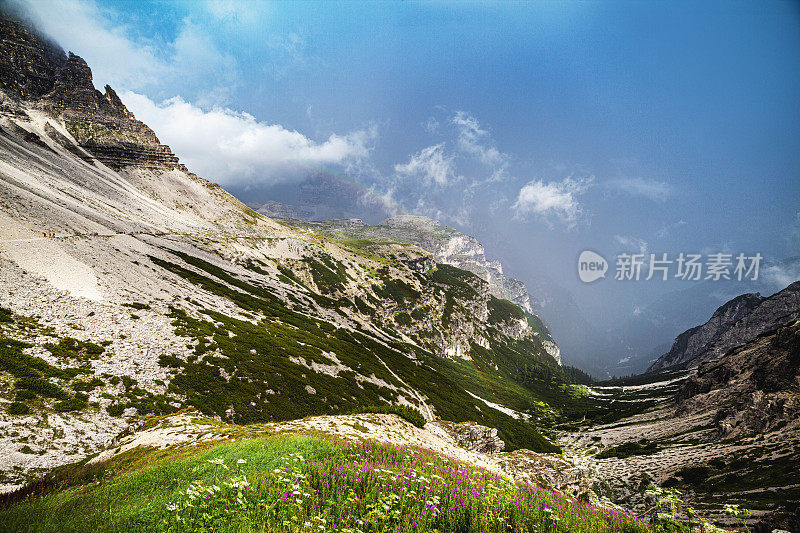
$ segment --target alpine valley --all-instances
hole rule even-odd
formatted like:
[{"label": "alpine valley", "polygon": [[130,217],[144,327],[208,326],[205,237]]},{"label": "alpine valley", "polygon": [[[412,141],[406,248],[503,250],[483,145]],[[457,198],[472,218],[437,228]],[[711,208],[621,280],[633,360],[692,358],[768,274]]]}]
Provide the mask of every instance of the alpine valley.
[{"label": "alpine valley", "polygon": [[[559,348],[524,284],[508,276],[475,239],[426,217],[400,215],[373,226],[354,219],[303,221],[291,211],[248,207],[214,183],[192,173],[147,125],[137,120],[112,88],[95,89],[90,66],[8,12],[0,17],[0,492],[0,531],[482,531],[688,531],[712,520],[721,527],[800,531],[800,283],[771,296],[745,294],[724,305],[704,324],[685,332],[645,375],[597,384],[583,371],[562,364]],[[682,493],[677,520],[658,518],[671,488]],[[400,475],[423,496],[387,496]],[[203,512],[179,502],[202,493]],[[724,512],[726,505],[750,509],[751,516]],[[420,525],[403,530],[413,508]],[[458,487],[468,478],[476,495]]]}]

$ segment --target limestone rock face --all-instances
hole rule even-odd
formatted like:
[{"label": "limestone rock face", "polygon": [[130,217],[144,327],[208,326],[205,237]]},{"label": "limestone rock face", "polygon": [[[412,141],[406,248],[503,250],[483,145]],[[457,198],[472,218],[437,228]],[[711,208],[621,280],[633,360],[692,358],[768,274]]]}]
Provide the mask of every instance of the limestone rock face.
[{"label": "limestone rock face", "polygon": [[499,455],[498,460],[504,471],[508,471],[516,481],[524,482],[558,491],[571,496],[579,500],[595,504],[601,503],[593,488],[595,480],[594,475],[590,468],[577,464],[573,461],[561,455],[553,454],[539,454],[523,449],[519,449],[512,452]]},{"label": "limestone rock face", "polygon": [[468,450],[482,453],[495,454],[503,451],[505,446],[503,441],[499,438],[497,429],[480,425],[474,422],[466,422],[458,423],[439,420],[428,424],[442,429],[453,438],[454,438],[458,445]]},{"label": "limestone rock face", "polygon": [[380,224],[398,230],[406,229],[417,232],[417,245],[431,252],[436,262],[447,264],[472,272],[488,282],[496,296],[512,301],[528,312],[533,314],[529,294],[523,282],[504,276],[502,264],[496,260],[490,260],[486,257],[484,247],[473,237],[465,235],[426,217],[407,215],[399,215],[386,220]]},{"label": "limestone rock face", "polygon": [[63,68],[66,61],[64,54],[55,44],[36,35],[31,30],[8,15],[0,13],[0,54],[0,87],[8,96],[18,99],[39,99],[53,90],[57,72]]},{"label": "limestone rock face", "polygon": [[39,35],[8,13],[0,13],[0,87],[5,96],[3,107],[13,107],[12,102],[31,104],[52,116],[63,120],[67,129],[80,146],[106,165],[117,168],[133,165],[148,168],[184,168],[168,146],[161,144],[154,132],[130,113],[112,88],[106,84],[104,93],[95,89],[90,68],[82,58],[72,53],[67,54],[51,41]]},{"label": "limestone rock face", "polygon": [[647,372],[657,372],[670,367],[694,368],[707,361],[712,361],[720,357],[730,350],[753,340],[760,334],[771,331],[792,321],[800,318],[800,282],[796,282],[767,299],[758,294],[746,294],[733,299],[720,307],[706,324],[688,330],[676,338],[671,350],[660,358],[649,368]]}]

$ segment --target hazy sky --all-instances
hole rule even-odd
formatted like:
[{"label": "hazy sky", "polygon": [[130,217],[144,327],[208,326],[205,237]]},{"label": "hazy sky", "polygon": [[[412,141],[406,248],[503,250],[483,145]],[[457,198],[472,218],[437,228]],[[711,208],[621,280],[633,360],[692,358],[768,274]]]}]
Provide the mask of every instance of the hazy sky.
[{"label": "hazy sky", "polygon": [[616,321],[676,284],[619,283],[609,279],[582,286],[574,263],[583,248],[595,249],[611,260],[619,250],[658,252],[759,252],[770,259],[784,259],[800,252],[800,5],[796,2],[541,2],[537,3],[389,2],[94,2],[87,0],[25,2],[29,11],[60,44],[85,58],[94,71],[96,85],[111,84],[138,118],[149,124],[195,172],[237,192],[295,184],[311,171],[333,173],[364,186],[365,196],[397,210],[429,215],[479,237],[522,280],[543,272],[571,291],[581,307]]}]

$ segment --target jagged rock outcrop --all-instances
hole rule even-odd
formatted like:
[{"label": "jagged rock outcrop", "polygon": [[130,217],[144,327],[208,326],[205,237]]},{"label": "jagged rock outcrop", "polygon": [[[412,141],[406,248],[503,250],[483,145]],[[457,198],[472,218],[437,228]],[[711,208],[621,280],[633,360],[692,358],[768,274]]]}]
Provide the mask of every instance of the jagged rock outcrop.
[{"label": "jagged rock outcrop", "polygon": [[677,337],[670,352],[662,356],[649,368],[648,372],[657,372],[671,367],[684,368],[694,368],[707,361],[715,360],[733,348],[743,345],[763,333],[773,330],[794,320],[800,318],[800,282],[796,282],[767,299],[758,294],[746,294],[733,299],[720,307],[706,324],[690,329]]},{"label": "jagged rock outcrop", "polygon": [[[331,234],[337,237],[367,239],[373,241],[387,241],[414,245],[432,254],[430,262],[412,266],[413,270],[424,271],[431,268],[435,263],[450,265],[472,273],[487,282],[490,293],[497,298],[511,301],[528,313],[534,315],[529,294],[524,282],[505,276],[500,261],[486,259],[484,247],[474,238],[426,217],[411,215],[398,215],[375,225],[369,225],[358,219],[339,219],[314,222],[307,222],[308,227]],[[532,317],[537,324],[539,339],[548,354],[561,365],[561,354],[558,346],[545,326],[537,317]],[[468,347],[454,347],[454,354],[467,353]]]},{"label": "jagged rock outcrop", "polygon": [[682,416],[720,406],[717,411],[714,420],[719,437],[727,438],[740,435],[760,434],[772,431],[791,422],[797,422],[797,416],[800,412],[800,397],[796,394],[800,384],[800,322],[794,322],[773,332],[763,335],[715,360],[700,365],[696,374],[688,379],[676,395],[676,415]]},{"label": "jagged rock outcrop", "polygon": [[512,301],[528,312],[533,313],[529,295],[524,283],[516,279],[505,277],[502,265],[499,260],[490,260],[486,258],[484,247],[473,237],[466,235],[426,217],[410,215],[399,215],[383,221],[380,225],[397,230],[410,230],[416,233],[416,244],[432,253],[436,262],[447,264],[472,272],[488,282],[497,296]]},{"label": "jagged rock outcrop", "polygon": [[[529,293],[523,282],[505,275],[500,261],[487,259],[484,248],[475,238],[461,233],[426,217],[410,215],[399,215],[383,221],[377,228],[388,228],[388,233],[395,238],[404,236],[412,243],[431,252],[436,263],[448,264],[473,273],[488,283],[491,291],[496,297],[512,301],[528,313],[534,314]],[[561,365],[561,354],[557,344],[548,333],[541,341],[549,354]]]},{"label": "jagged rock outcrop", "polygon": [[579,500],[599,504],[600,500],[593,489],[595,474],[588,468],[560,455],[552,454],[539,454],[522,449],[511,452],[499,455],[497,459],[504,471],[508,472],[516,481],[530,483],[535,485],[552,489],[571,496]]},{"label": "jagged rock outcrop", "polygon": [[147,168],[184,169],[169,147],[162,144],[152,130],[134,117],[111,87],[106,85],[103,93],[94,88],[91,70],[84,60],[71,52],[67,55],[60,47],[17,20],[9,13],[0,13],[0,87],[6,98],[1,98],[4,107],[11,108],[14,103],[30,104],[52,116],[63,120],[67,129],[80,146],[106,165],[117,168],[133,165]]},{"label": "jagged rock outcrop", "polygon": [[491,454],[495,454],[503,451],[505,446],[503,441],[499,438],[497,429],[483,426],[473,422],[467,422],[457,423],[448,421],[438,420],[439,421],[429,422],[426,428],[430,426],[441,428],[456,441],[458,445],[470,451]]}]

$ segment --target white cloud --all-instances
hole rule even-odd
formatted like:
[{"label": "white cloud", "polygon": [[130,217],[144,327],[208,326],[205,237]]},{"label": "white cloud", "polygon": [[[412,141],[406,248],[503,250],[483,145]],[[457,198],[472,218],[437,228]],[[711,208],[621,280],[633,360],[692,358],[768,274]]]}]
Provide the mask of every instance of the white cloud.
[{"label": "white cloud", "polygon": [[[392,191],[392,197],[408,207],[407,211],[463,226],[469,225],[476,210],[485,208],[493,214],[511,204],[499,183],[504,182],[510,186],[512,177],[508,170],[510,157],[496,148],[488,130],[482,128],[477,119],[466,111],[452,112],[441,106],[436,106],[436,113],[419,124],[427,133],[445,139],[440,142],[410,154],[407,160],[394,164],[392,173],[381,177],[381,189]],[[366,181],[373,180],[381,172],[371,172]]]},{"label": "white cloud", "polygon": [[157,104],[142,94],[125,92],[121,95],[127,107],[141,120],[150,126],[164,143],[168,144],[187,166],[200,175],[224,184],[254,182],[278,183],[304,177],[309,166],[335,164],[345,165],[351,161],[367,157],[377,133],[374,128],[355,131],[345,135],[331,134],[324,142],[316,142],[296,131],[287,130],[282,126],[258,121],[251,115],[220,107],[207,111],[176,97]]},{"label": "white cloud", "polygon": [[444,142],[436,145],[430,146],[425,148],[413,155],[407,163],[395,165],[395,172],[404,177],[418,177],[422,179],[422,183],[426,185],[434,184],[440,186],[446,185],[454,179],[453,158],[445,155],[444,150]]},{"label": "white cloud", "polygon": [[643,254],[647,253],[648,247],[648,243],[640,238],[619,235],[615,235],[614,238],[615,241],[622,246],[628,249],[638,249],[639,253]]},{"label": "white cloud", "polygon": [[630,195],[639,196],[655,201],[664,201],[674,194],[673,188],[668,183],[659,181],[640,178],[626,178],[609,181],[608,185],[615,189]]},{"label": "white cloud", "polygon": [[456,126],[458,134],[458,146],[464,152],[477,158],[483,163],[487,165],[502,165],[507,157],[491,144],[491,139],[488,131],[480,128],[479,122],[469,113],[462,111],[458,111],[452,119],[452,123]]},{"label": "white cloud", "polygon": [[206,0],[201,7],[213,18],[222,22],[233,24],[240,26],[251,27],[258,23],[264,16],[272,12],[273,8],[272,4],[265,2],[243,2],[235,0]]},{"label": "white cloud", "polygon": [[582,179],[575,179],[570,177],[558,182],[545,183],[540,180],[534,180],[522,187],[515,202],[512,207],[518,216],[534,215],[542,218],[549,223],[551,218],[555,218],[570,227],[574,227],[583,212],[577,197],[588,189],[592,185],[593,177]]}]

